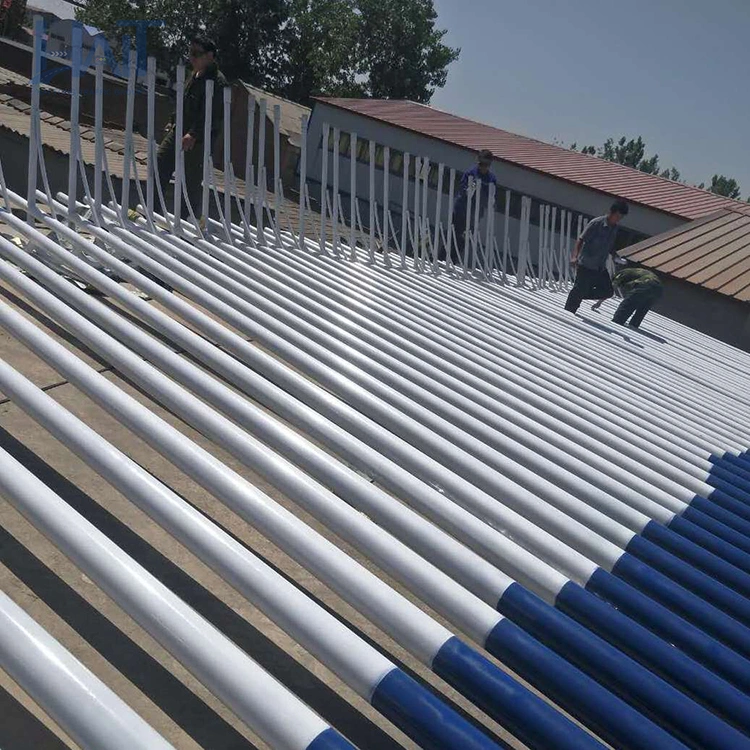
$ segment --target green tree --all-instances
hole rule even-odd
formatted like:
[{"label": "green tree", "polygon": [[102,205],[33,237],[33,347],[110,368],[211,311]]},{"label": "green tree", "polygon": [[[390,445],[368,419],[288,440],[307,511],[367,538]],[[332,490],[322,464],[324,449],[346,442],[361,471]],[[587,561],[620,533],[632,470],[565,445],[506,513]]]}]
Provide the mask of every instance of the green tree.
[{"label": "green tree", "polygon": [[333,96],[361,96],[363,87],[357,76],[356,56],[360,30],[354,0],[294,0],[291,17],[285,30],[286,44],[286,55],[284,95],[295,101],[306,103],[311,95],[322,94]]},{"label": "green tree", "polygon": [[741,194],[740,186],[735,179],[716,174],[712,177],[711,184],[708,188],[709,192],[726,197],[734,199],[739,199]]},{"label": "green tree", "polygon": [[356,4],[360,20],[360,30],[357,57],[359,61],[358,74],[363,77],[363,90],[366,95],[377,98],[409,99],[428,104],[435,90],[445,85],[449,65],[459,57],[460,49],[452,48],[442,43],[447,31],[435,28],[437,17],[433,0],[358,0]]},{"label": "green tree", "polygon": [[446,32],[436,28],[437,15],[431,0],[202,0],[89,0],[77,13],[80,20],[104,30],[114,49],[131,30],[117,24],[124,19],[163,20],[164,27],[148,29],[148,53],[156,57],[161,68],[171,70],[185,57],[191,35],[201,32],[214,39],[220,52],[220,66],[230,79],[239,78],[267,90],[305,103],[314,94],[408,98],[427,103],[436,89],[445,85],[449,65],[458,57],[459,51],[442,43]]},{"label": "green tree", "polygon": [[132,35],[133,29],[119,25],[122,20],[144,19],[164,22],[162,27],[148,29],[148,55],[154,55],[162,69],[171,70],[181,61],[185,61],[191,37],[202,32],[214,39],[221,53],[221,67],[229,78],[241,77],[257,86],[276,89],[283,85],[283,64],[284,52],[282,29],[289,16],[290,0],[205,0],[198,2],[183,0],[86,0],[85,6],[77,12],[77,18],[104,31],[111,46],[118,50],[124,36]]},{"label": "green tree", "polygon": [[[657,154],[650,157],[646,157],[646,145],[641,135],[629,140],[624,136],[616,140],[609,137],[599,149],[591,145],[580,148],[581,153],[596,156],[604,160],[624,165],[649,174],[654,174],[675,181],[680,181],[681,177],[680,171],[673,167],[660,171],[659,158]],[[570,148],[575,151],[579,150],[577,143],[573,143]]]}]

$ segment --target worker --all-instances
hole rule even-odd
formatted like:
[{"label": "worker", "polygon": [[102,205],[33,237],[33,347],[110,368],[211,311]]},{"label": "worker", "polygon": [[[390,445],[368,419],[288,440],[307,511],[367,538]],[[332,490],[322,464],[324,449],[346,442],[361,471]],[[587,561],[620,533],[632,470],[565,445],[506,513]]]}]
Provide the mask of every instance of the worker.
[{"label": "worker", "polygon": [[626,202],[619,200],[613,203],[608,214],[595,218],[588,223],[575,245],[569,262],[576,268],[576,276],[574,284],[566,300],[565,310],[576,313],[583,299],[591,299],[603,301],[613,295],[612,283],[606,265],[608,257],[616,258],[615,242],[620,221],[628,214],[628,206]]},{"label": "worker", "polygon": [[640,267],[630,267],[619,270],[612,279],[614,285],[624,298],[613,315],[613,322],[623,325],[627,324],[631,327],[638,328],[646,315],[651,308],[662,295],[663,291],[663,285],[657,274],[648,269]]},{"label": "worker", "polygon": [[[466,172],[462,175],[457,196],[453,208],[452,225],[455,231],[455,245],[451,242],[451,258],[454,262],[458,262],[463,253],[465,241],[469,182],[473,179],[477,187],[474,200],[480,200],[479,211],[479,217],[482,218],[489,202],[489,184],[497,184],[497,179],[491,169],[494,156],[490,150],[481,150],[478,155],[476,166]],[[445,247],[441,247],[439,253],[439,259],[445,259]],[[472,208],[470,222],[473,218],[474,212]]]},{"label": "worker", "polygon": [[[172,114],[165,135],[158,148],[157,155],[157,169],[162,193],[165,194],[175,168],[175,139],[179,136],[184,157],[184,174],[188,200],[196,217],[201,217],[205,115],[206,101],[206,81],[214,80],[210,139],[212,146],[223,122],[223,89],[227,84],[227,80],[218,68],[216,60],[216,45],[210,40],[199,35],[190,41],[189,56],[192,72],[185,85],[183,100],[183,132],[178,136],[175,131],[176,123],[176,113]],[[184,219],[189,216],[186,203],[183,199],[181,215]]]}]

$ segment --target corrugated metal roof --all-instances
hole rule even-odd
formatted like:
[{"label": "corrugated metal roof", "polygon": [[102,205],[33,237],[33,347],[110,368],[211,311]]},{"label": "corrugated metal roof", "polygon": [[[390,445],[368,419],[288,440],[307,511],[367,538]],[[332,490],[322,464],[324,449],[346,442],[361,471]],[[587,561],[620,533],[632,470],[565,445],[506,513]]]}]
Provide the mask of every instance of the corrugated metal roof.
[{"label": "corrugated metal roof", "polygon": [[739,205],[738,210],[722,210],[683,226],[624,249],[620,254],[631,260],[667,274],[710,289],[745,302],[750,302],[750,206]]},{"label": "corrugated metal roof", "polygon": [[722,209],[731,210],[740,203],[702,190],[594,157],[549,144],[473,121],[411,101],[333,98],[319,97],[318,101],[430,137],[476,151],[488,148],[498,159],[617,197],[688,220],[694,219]]}]

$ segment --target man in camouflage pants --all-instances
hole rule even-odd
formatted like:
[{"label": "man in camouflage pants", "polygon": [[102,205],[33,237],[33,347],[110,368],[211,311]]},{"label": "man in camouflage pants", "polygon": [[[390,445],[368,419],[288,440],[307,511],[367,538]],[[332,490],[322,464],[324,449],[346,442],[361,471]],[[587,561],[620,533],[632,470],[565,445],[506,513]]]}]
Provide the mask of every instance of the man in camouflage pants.
[{"label": "man in camouflage pants", "polygon": [[624,325],[630,320],[629,325],[637,329],[653,305],[662,295],[663,287],[659,277],[653,272],[645,268],[633,267],[620,270],[613,278],[613,285],[623,294],[623,299],[613,316],[613,322]]}]

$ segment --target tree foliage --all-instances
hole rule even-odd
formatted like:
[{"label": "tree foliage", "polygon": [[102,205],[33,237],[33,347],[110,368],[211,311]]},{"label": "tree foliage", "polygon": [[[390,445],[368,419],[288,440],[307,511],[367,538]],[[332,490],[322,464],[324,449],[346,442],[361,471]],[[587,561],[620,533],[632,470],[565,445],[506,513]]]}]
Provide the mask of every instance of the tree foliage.
[{"label": "tree foliage", "polygon": [[710,186],[708,188],[709,191],[715,194],[734,199],[739,199],[741,194],[740,186],[734,178],[729,178],[723,175],[714,174],[712,178]]},{"label": "tree foliage", "polygon": [[436,28],[437,18],[433,0],[193,0],[87,0],[84,8],[77,13],[80,20],[104,30],[114,47],[130,30],[117,24],[123,20],[143,19],[163,21],[163,27],[148,30],[148,53],[156,57],[162,69],[171,70],[185,56],[191,36],[202,32],[216,41],[222,69],[230,79],[239,79],[306,104],[314,94],[407,98],[426,103],[446,81],[448,68],[461,52],[444,44],[445,31]]}]

